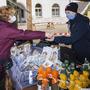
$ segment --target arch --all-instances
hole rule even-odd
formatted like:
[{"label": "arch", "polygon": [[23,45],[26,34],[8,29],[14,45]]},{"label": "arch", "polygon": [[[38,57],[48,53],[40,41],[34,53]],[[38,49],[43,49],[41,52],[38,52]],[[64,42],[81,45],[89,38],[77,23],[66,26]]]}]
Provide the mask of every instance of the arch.
[{"label": "arch", "polygon": [[35,9],[36,7],[41,8],[42,6],[42,5],[38,3],[35,5]]}]

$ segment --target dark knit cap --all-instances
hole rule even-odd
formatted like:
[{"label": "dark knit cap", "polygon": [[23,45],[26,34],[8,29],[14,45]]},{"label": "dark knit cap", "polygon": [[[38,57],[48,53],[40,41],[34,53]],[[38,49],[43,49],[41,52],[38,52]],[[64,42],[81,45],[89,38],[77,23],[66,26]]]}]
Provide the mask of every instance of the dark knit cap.
[{"label": "dark knit cap", "polygon": [[75,12],[77,12],[78,8],[78,4],[74,2],[69,3],[66,7],[65,10],[66,11],[67,10]]}]

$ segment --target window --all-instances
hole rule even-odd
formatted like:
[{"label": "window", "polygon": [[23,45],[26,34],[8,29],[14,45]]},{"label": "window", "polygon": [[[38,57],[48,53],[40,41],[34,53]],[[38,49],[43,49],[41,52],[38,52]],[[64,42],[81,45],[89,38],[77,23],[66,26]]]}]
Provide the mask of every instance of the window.
[{"label": "window", "polygon": [[41,17],[42,15],[42,6],[40,4],[36,4],[35,9],[35,13],[37,17]]},{"label": "window", "polygon": [[[17,9],[17,8],[16,4],[15,6],[16,0],[6,0],[7,6],[12,7],[16,9]],[[17,19],[13,24],[16,26],[17,26]],[[15,16],[17,17],[16,13]]]},{"label": "window", "polygon": [[[20,3],[16,3],[16,0],[10,0],[12,1],[8,0],[7,1],[7,5],[11,7],[14,7],[15,8],[17,12],[16,11],[17,22],[21,23],[26,22],[25,13],[25,7]],[[19,6],[19,7],[18,8],[18,6]]]},{"label": "window", "polygon": [[16,3],[16,0],[6,0],[8,6],[15,7],[17,7],[13,4]]},{"label": "window", "polygon": [[59,16],[60,14],[60,8],[58,4],[54,4],[52,7],[52,16]]},{"label": "window", "polygon": [[26,21],[25,12],[25,8],[22,4],[18,3],[18,4],[21,8],[18,7],[17,10],[17,21],[20,23],[25,23]]}]

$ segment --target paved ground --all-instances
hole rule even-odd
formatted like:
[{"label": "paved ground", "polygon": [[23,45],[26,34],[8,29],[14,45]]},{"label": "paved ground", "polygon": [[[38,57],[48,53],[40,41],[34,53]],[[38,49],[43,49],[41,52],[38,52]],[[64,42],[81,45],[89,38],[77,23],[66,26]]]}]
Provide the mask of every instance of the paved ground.
[{"label": "paved ground", "polygon": [[38,25],[37,26],[36,30],[44,31],[52,33],[53,32],[60,32],[60,33],[64,32],[68,32],[68,29],[66,24],[56,24],[50,27],[45,26],[47,25],[40,25],[42,26]]},{"label": "paved ground", "polygon": [[[41,25],[37,26],[36,30],[43,31],[51,33],[57,33],[55,32],[63,33],[67,33],[68,31],[67,25],[65,24],[58,24],[54,25],[54,27],[46,28],[48,27],[44,25],[43,27],[42,25],[40,26]],[[41,40],[33,40],[33,42],[37,43]]]}]

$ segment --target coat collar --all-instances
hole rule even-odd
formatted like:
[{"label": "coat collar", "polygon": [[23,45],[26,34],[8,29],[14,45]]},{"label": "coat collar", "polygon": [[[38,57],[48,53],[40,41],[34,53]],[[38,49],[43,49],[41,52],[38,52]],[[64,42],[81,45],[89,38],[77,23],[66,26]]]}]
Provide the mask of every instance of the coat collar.
[{"label": "coat collar", "polygon": [[67,23],[67,24],[71,24],[71,25],[75,23],[82,22],[90,23],[89,22],[89,18],[84,16],[85,15],[82,15],[78,13],[77,13],[75,18],[73,20],[69,20]]}]

